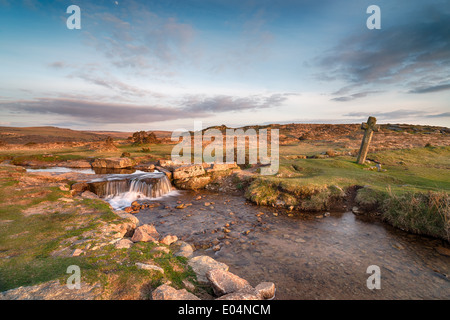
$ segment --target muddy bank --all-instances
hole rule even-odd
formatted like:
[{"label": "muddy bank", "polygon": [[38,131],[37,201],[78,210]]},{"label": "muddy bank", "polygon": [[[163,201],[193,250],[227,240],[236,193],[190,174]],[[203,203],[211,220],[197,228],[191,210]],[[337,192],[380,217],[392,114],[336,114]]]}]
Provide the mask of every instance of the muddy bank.
[{"label": "muddy bank", "polygon": [[[246,279],[254,286],[262,279],[271,279],[277,286],[277,299],[450,299],[450,257],[443,254],[448,246],[447,242],[406,233],[369,217],[357,216],[350,212],[331,212],[329,216],[322,213],[293,215],[285,210],[267,207],[258,207],[246,201],[241,195],[222,195],[205,191],[198,192],[184,191],[179,195],[157,201],[160,205],[141,211],[137,216],[141,223],[153,223],[161,234],[176,234],[183,240],[196,246],[196,255],[206,254],[230,266],[231,271]],[[381,269],[381,290],[369,290],[365,283],[369,276],[366,271],[369,265],[378,265]],[[184,203],[183,209],[175,209]]]}]

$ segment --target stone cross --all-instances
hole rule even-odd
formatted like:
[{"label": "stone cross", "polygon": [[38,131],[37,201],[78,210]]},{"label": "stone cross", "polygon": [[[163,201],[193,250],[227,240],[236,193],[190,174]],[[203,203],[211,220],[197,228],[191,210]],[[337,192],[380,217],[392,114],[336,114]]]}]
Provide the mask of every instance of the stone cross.
[{"label": "stone cross", "polygon": [[369,147],[373,134],[374,131],[377,132],[379,131],[379,125],[376,124],[376,118],[374,117],[369,117],[367,123],[362,123],[361,128],[365,130],[361,145],[357,159],[357,163],[360,164],[364,164],[368,151]]}]

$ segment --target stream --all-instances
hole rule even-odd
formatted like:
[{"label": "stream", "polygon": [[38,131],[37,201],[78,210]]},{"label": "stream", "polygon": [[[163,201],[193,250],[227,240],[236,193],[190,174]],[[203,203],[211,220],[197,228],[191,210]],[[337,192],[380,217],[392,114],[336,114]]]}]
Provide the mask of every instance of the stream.
[{"label": "stream", "polygon": [[[230,266],[230,271],[246,279],[254,286],[263,281],[270,281],[276,284],[276,299],[450,299],[450,257],[439,254],[434,248],[440,246],[449,247],[444,241],[410,234],[368,217],[356,216],[352,212],[332,213],[327,218],[317,214],[307,214],[292,216],[278,209],[253,205],[246,201],[242,196],[220,195],[209,192],[180,191],[175,195],[154,201],[161,205],[142,211],[136,215],[142,223],[153,223],[161,235],[173,234],[196,247],[195,255],[208,255]],[[381,289],[369,290],[366,283],[369,276],[366,269],[372,265],[380,266],[381,273]],[[189,205],[183,209],[174,208],[181,203]]]},{"label": "stream", "polygon": [[[137,171],[125,171],[113,174],[93,175],[97,188],[107,195],[103,198],[118,210],[130,205],[131,201],[154,202],[155,206],[140,211],[136,216],[142,224],[153,224],[161,235],[175,235],[197,248],[193,255],[208,255],[230,266],[230,271],[247,280],[254,286],[263,281],[274,282],[277,289],[275,299],[450,299],[450,256],[438,252],[438,248],[450,248],[449,242],[406,233],[374,218],[357,216],[350,212],[332,212],[328,215],[320,214],[291,214],[287,211],[269,207],[261,207],[250,203],[241,195],[218,194],[206,191],[197,192],[173,190],[164,174],[156,173],[151,174]],[[367,267],[376,265],[381,271],[381,288],[370,290],[367,286],[367,279],[372,275],[367,273]],[[62,168],[28,169],[29,172],[48,172],[59,175],[69,172],[87,174],[91,172]],[[148,195],[156,195],[160,197],[154,199]],[[122,181],[126,176],[128,181]]]}]

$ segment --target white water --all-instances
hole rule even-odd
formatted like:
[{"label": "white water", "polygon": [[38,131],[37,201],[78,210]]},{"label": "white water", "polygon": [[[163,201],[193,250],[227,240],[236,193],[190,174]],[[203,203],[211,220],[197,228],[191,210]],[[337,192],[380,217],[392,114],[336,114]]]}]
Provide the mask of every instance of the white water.
[{"label": "white water", "polygon": [[169,180],[165,174],[158,172],[148,173],[140,171],[127,175],[109,175],[106,179],[97,179],[90,182],[106,182],[104,189],[102,189],[99,195],[104,197],[105,200],[110,203],[114,209],[122,209],[131,205],[132,202],[138,200],[155,200],[167,196],[178,195],[178,192],[172,190],[172,186]]},{"label": "white water", "polygon": [[116,210],[120,210],[125,208],[131,206],[131,203],[137,200],[145,200],[154,201],[163,199],[167,197],[175,196],[179,196],[180,192],[176,190],[173,190],[163,195],[155,198],[153,197],[148,197],[141,193],[132,191],[123,193],[115,196],[109,196],[104,199]]}]

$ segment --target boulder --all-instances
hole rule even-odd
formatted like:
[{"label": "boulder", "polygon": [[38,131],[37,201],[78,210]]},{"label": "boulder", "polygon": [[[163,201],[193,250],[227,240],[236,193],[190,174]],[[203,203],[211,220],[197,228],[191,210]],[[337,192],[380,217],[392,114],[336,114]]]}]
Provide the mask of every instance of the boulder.
[{"label": "boulder", "polygon": [[211,180],[211,176],[201,176],[197,177],[187,178],[182,179],[174,180],[174,183],[177,188],[185,190],[194,190],[203,189],[209,184]]},{"label": "boulder", "polygon": [[99,158],[101,159],[97,159],[92,163],[92,167],[97,168],[120,169],[125,168],[132,167],[133,165],[132,160],[128,158]]},{"label": "boulder", "polygon": [[153,242],[157,243],[159,238],[159,234],[156,230],[154,226],[146,224],[136,228],[133,235],[131,239],[131,241],[136,242]]},{"label": "boulder", "polygon": [[174,255],[177,256],[181,256],[187,258],[191,257],[193,253],[194,250],[193,250],[192,246],[187,243],[183,241],[177,241],[173,244],[174,248]]},{"label": "boulder", "polygon": [[200,300],[200,299],[191,293],[190,293],[185,289],[177,290],[169,285],[163,284],[155,289],[152,293],[152,299],[155,300]]},{"label": "boulder", "polygon": [[262,282],[255,287],[255,291],[259,297],[260,296],[263,299],[273,299],[275,295],[276,287],[275,289],[275,284],[272,282]]},{"label": "boulder", "polygon": [[217,296],[220,296],[235,292],[241,291],[244,289],[251,289],[251,287],[247,280],[243,279],[236,275],[228,271],[221,269],[213,269],[206,272],[206,277],[212,285],[214,292]]},{"label": "boulder", "polygon": [[170,245],[178,240],[178,237],[173,235],[168,235],[164,237],[163,237],[160,242],[161,243],[166,245]]},{"label": "boulder", "polygon": [[227,272],[229,268],[226,264],[219,262],[208,256],[198,256],[190,259],[188,263],[196,274],[198,282],[208,283],[208,280],[206,274],[211,270],[215,269],[219,269]]},{"label": "boulder", "polygon": [[130,248],[133,244],[133,242],[131,240],[127,239],[122,239],[117,242],[116,241],[115,248],[118,249],[126,249]]},{"label": "boulder", "polygon": [[178,179],[182,179],[191,178],[196,176],[203,175],[206,173],[202,165],[196,164],[192,164],[194,165],[183,165],[178,167],[173,170],[173,179],[177,180]]}]

